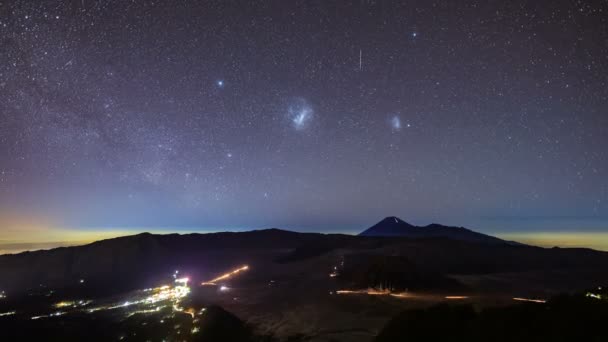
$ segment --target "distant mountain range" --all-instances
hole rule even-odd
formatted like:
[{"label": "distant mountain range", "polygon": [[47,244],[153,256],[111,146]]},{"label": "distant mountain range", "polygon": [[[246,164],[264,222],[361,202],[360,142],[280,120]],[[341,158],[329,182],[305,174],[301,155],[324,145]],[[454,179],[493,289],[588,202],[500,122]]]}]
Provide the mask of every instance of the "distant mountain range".
[{"label": "distant mountain range", "polygon": [[416,226],[408,223],[397,217],[392,216],[385,218],[373,226],[359,234],[359,236],[378,237],[396,237],[419,238],[445,238],[455,240],[481,243],[496,244],[518,244],[518,243],[504,240],[467,229],[463,227],[458,227],[446,226],[438,224],[432,224],[425,226]]},{"label": "distant mountain range", "polygon": [[[358,235],[302,233],[271,229],[235,233],[183,234],[160,235],[147,233],[105,240],[82,246],[68,247],[9,255],[0,255],[0,290],[12,295],[57,292],[64,287],[83,297],[104,292],[116,292],[122,289],[132,289],[159,284],[177,269],[195,279],[205,280],[239,265],[249,264],[254,271],[248,275],[270,280],[275,271],[290,277],[299,274],[327,279],[326,273],[341,258],[346,261],[342,281],[352,281],[343,285],[376,283],[389,280],[392,284],[405,283],[411,289],[417,284],[423,287],[452,285],[445,279],[447,275],[476,275],[519,272],[560,272],[570,279],[580,279],[587,287],[593,276],[604,277],[608,262],[608,253],[587,249],[534,247],[506,241],[459,227],[449,227],[436,224],[420,227],[409,224],[395,217],[388,217]],[[592,272],[573,277],[574,272]]]}]

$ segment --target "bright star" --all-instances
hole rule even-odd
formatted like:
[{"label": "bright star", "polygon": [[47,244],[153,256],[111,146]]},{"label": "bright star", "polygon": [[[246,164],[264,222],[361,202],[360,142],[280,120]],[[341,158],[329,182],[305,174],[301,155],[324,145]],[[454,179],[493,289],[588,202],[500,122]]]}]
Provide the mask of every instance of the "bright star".
[{"label": "bright star", "polygon": [[218,87],[223,88],[224,84],[224,81],[222,80],[218,80],[217,83]]}]

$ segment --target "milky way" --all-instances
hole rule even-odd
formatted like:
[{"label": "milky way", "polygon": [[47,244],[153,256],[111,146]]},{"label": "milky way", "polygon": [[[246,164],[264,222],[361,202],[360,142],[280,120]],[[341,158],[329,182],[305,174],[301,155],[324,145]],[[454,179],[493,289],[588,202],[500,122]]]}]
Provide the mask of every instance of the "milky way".
[{"label": "milky way", "polygon": [[537,1],[470,3],[449,1],[380,2],[366,1],[311,2],[297,1],[244,2],[206,1],[163,2],[141,1],[74,1],[46,2],[15,0],[0,4],[0,218],[5,225],[34,220],[55,227],[142,227],[180,229],[256,228],[269,226],[318,231],[355,231],[391,214],[422,225],[434,221],[471,226],[480,230],[503,229],[600,229],[608,227],[608,31],[608,6],[605,2]]}]

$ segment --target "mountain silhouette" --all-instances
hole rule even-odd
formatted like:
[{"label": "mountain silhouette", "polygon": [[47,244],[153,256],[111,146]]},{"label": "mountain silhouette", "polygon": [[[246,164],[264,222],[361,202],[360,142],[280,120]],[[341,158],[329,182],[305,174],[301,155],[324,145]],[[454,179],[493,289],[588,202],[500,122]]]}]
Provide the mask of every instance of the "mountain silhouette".
[{"label": "mountain silhouette", "polygon": [[426,226],[416,226],[408,223],[395,216],[391,216],[385,218],[373,226],[359,234],[359,236],[388,237],[428,238],[445,238],[455,240],[481,243],[498,244],[516,244],[516,243],[504,240],[467,229],[463,227],[458,227],[446,226],[434,223]]},{"label": "mountain silhouette", "polygon": [[[67,247],[8,255],[0,255],[0,289],[10,294],[10,298],[31,294],[45,297],[51,290],[59,297],[62,291],[80,297],[111,295],[163,283],[176,269],[198,281],[210,279],[240,265],[248,265],[255,271],[238,278],[257,277],[272,279],[276,274],[306,274],[302,269],[310,270],[312,282],[320,273],[324,282],[328,279],[320,265],[335,266],[337,256],[343,256],[345,261],[343,280],[364,285],[389,283],[395,286],[407,283],[408,287],[441,288],[452,285],[445,279],[447,275],[481,275],[510,272],[560,272],[574,281],[604,283],[605,270],[608,266],[608,253],[580,248],[543,248],[512,243],[462,228],[433,225],[422,227],[413,226],[395,217],[388,217],[359,236],[336,234],[301,233],[275,229],[239,232],[176,234],[159,235],[147,233],[104,240],[81,246]],[[572,274],[580,271],[585,273],[577,277]],[[407,270],[405,275],[399,274],[398,270]],[[554,281],[546,283],[555,285]]]}]

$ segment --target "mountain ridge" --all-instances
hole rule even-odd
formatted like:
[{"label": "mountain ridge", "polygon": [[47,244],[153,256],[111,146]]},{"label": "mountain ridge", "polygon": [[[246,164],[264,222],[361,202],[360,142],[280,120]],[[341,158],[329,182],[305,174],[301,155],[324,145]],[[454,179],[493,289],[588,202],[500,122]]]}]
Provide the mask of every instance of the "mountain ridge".
[{"label": "mountain ridge", "polygon": [[465,227],[447,226],[436,223],[432,223],[425,226],[419,226],[413,225],[395,216],[388,216],[371,227],[358,234],[358,236],[379,237],[396,237],[419,238],[444,238],[463,241],[494,244],[500,244],[521,245],[520,243],[503,240],[499,238],[474,231]]},{"label": "mountain ridge", "polygon": [[[141,234],[103,240],[85,245],[0,256],[0,289],[12,294],[35,292],[50,288],[56,289],[82,287],[80,280],[84,280],[91,291],[115,291],[156,284],[177,269],[197,279],[207,279],[237,265],[251,265],[252,269],[288,269],[294,264],[326,262],[328,268],[339,255],[363,255],[375,260],[384,256],[397,260],[401,260],[423,273],[444,274],[479,274],[543,270],[592,268],[604,270],[608,265],[608,253],[585,249],[551,249],[522,245],[516,245],[462,228],[455,231],[466,234],[478,234],[486,238],[496,239],[501,243],[482,243],[429,235],[409,237],[364,236],[337,234],[303,233],[274,229],[240,232],[172,234]],[[412,229],[417,231],[429,228],[416,228],[406,223]],[[393,222],[399,223],[399,219],[391,218]]]}]

